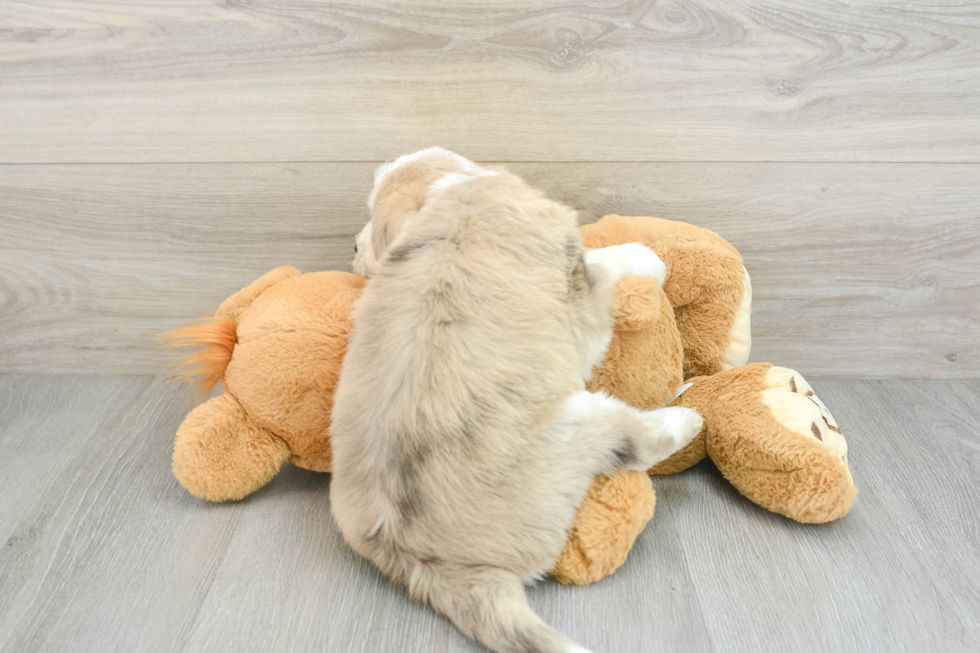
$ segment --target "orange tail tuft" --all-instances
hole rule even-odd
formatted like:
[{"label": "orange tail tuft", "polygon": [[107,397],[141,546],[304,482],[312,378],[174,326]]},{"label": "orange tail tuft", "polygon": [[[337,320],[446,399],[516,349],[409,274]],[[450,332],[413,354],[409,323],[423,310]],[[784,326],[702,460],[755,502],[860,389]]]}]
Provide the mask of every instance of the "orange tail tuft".
[{"label": "orange tail tuft", "polygon": [[232,357],[232,353],[237,341],[237,327],[235,323],[221,318],[212,317],[196,321],[185,326],[161,335],[162,340],[167,347],[204,347],[200,351],[183,357],[177,364],[174,374],[188,382],[196,384],[199,388],[199,396],[203,399],[217,383],[223,379],[227,367]]}]

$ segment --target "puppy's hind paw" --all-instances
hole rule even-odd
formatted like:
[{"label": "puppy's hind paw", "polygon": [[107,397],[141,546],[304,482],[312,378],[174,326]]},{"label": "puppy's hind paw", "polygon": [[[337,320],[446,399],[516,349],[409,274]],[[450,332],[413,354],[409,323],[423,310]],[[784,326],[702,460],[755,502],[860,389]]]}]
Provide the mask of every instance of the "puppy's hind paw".
[{"label": "puppy's hind paw", "polygon": [[686,446],[699,434],[703,427],[703,418],[697,411],[684,407],[678,407],[662,408],[653,412],[660,422],[660,426],[664,435],[672,437],[675,443],[674,451],[678,451]]},{"label": "puppy's hind paw", "polygon": [[703,426],[703,420],[700,414],[693,410],[683,407],[670,407],[642,413],[646,431],[644,439],[639,440],[638,460],[641,464],[639,469],[648,470],[689,445],[699,434]]}]

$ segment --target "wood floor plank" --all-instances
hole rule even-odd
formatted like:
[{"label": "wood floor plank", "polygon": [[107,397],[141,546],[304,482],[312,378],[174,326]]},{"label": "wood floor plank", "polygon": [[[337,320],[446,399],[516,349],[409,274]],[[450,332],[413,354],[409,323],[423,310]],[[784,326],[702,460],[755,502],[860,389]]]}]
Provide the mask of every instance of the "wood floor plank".
[{"label": "wood floor plank", "polygon": [[[885,437],[871,439],[876,446],[864,448],[861,465],[868,470],[868,482],[877,488],[875,509],[895,523],[893,547],[905,545],[934,584],[932,591],[923,591],[917,600],[940,615],[940,627],[933,626],[929,638],[917,649],[974,650],[980,645],[980,500],[975,491],[976,478],[980,475],[980,434],[975,423],[980,411],[980,381],[933,384],[925,381],[862,383],[843,381],[833,384],[831,392],[821,394],[822,398],[842,407],[833,414],[843,422],[872,423]],[[867,432],[856,431],[853,438],[868,437]]]},{"label": "wood floor plank", "polygon": [[[326,477],[298,470],[289,470],[250,505],[250,520],[239,528],[205,600],[189,641],[187,651],[264,651],[271,650],[375,652],[382,651],[452,652],[485,650],[463,637],[449,621],[409,599],[405,591],[386,580],[371,565],[351,552],[330,521]],[[711,651],[711,644],[684,565],[683,543],[662,528],[654,538],[640,541],[620,574],[589,588],[571,588],[547,581],[529,589],[529,600],[538,613],[555,627],[593,650],[632,653],[649,652],[649,643],[655,640],[667,650]],[[248,619],[232,618],[228,615],[248,615]]]},{"label": "wood floor plank", "polygon": [[[186,389],[137,377],[0,377],[0,447],[26,468],[38,462],[25,452],[34,440],[54,449],[88,429],[84,444],[65,454],[67,463],[43,483],[17,475],[3,494],[35,485],[37,500],[12,518],[15,533],[32,533],[0,549],[0,652],[195,651],[248,653],[273,650],[345,652],[404,651],[481,651],[443,618],[415,602],[347,548],[329,517],[329,476],[287,467],[269,486],[241,503],[211,505],[189,497],[170,475],[169,460],[173,432],[192,402]],[[980,408],[980,381],[820,381],[813,383],[847,433],[853,472],[861,493],[849,516],[826,526],[801,525],[762,510],[736,493],[709,463],[677,475],[657,478],[658,510],[618,574],[594,586],[576,589],[545,582],[528,590],[531,603],[541,616],[595,651],[647,652],[652,646],[677,651],[973,651],[980,645],[980,512],[973,487],[980,463],[980,439],[973,424]]]},{"label": "wood floor plank", "polygon": [[298,0],[95,3],[80,0],[0,1],[0,162],[374,161],[437,143],[485,160],[563,161],[979,161],[980,153],[980,12],[974,3],[782,0],[761,5],[747,0],[686,0],[674,3],[610,0],[571,5],[551,0],[437,3],[395,1],[355,4]]},{"label": "wood floor plank", "polygon": [[[728,651],[842,650],[875,651],[975,650],[980,643],[980,597],[975,589],[980,559],[975,533],[980,526],[980,515],[970,487],[975,477],[977,434],[970,421],[980,406],[980,387],[975,383],[924,381],[817,381],[814,388],[830,407],[848,437],[849,456],[860,495],[847,517],[827,525],[799,525],[764,510],[742,498],[708,462],[684,474],[661,478],[657,519],[668,517],[686,543],[687,562],[716,648]],[[932,418],[943,414],[939,429]],[[961,454],[973,446],[972,459]]]},{"label": "wood floor plank", "polygon": [[[738,246],[752,275],[754,294],[754,357],[797,368],[809,376],[906,377],[978,377],[980,363],[980,164],[558,164],[528,163],[509,166],[552,195],[579,209],[585,222],[607,213],[659,216],[688,221],[717,231]],[[154,346],[153,335],[193,318],[210,315],[222,299],[273,267],[290,263],[306,271],[348,268],[354,235],[366,218],[365,202],[374,164],[229,164],[0,166],[0,372],[160,373],[172,357]]]},{"label": "wood floor plank", "polygon": [[[143,384],[140,379],[91,377],[74,380],[78,390],[66,398],[64,388],[72,379],[43,376],[0,376],[0,529],[9,528],[30,505],[34,495],[41,493],[53,482],[114,410],[116,403],[125,404],[132,401],[134,393],[139,393]],[[11,534],[1,529],[0,540],[7,541]],[[8,544],[12,546],[21,538],[15,537]]]},{"label": "wood floor plank", "polygon": [[[18,523],[16,532],[37,532],[26,545],[0,548],[0,597],[5,598],[0,616],[0,651],[6,653],[44,651],[179,651],[244,510],[244,504],[224,506],[218,511],[193,499],[180,488],[170,472],[169,458],[175,429],[192,404],[190,392],[167,383],[134,377],[122,381],[140,387],[134,398],[122,404],[111,396],[93,402],[115,409],[90,440]],[[67,404],[77,403],[76,395],[95,377],[62,377],[61,396]],[[63,442],[74,436],[71,417],[64,417],[52,427]],[[31,432],[23,429],[18,437],[31,440]],[[44,416],[37,415],[37,425],[45,425]]]},{"label": "wood floor plank", "polygon": [[0,616],[6,612],[16,592],[29,578],[31,563],[8,564],[14,559],[23,560],[55,526],[50,519],[60,505],[72,498],[61,496],[65,481],[78,473],[76,458],[121,406],[131,406],[146,389],[148,379],[122,377],[0,376],[0,544]]}]

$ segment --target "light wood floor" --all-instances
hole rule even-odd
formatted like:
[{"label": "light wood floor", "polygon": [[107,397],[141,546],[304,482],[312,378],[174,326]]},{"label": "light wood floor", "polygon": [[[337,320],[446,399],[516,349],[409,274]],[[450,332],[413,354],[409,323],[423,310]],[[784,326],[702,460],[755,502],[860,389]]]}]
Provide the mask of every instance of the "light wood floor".
[{"label": "light wood floor", "polygon": [[[169,473],[172,434],[193,402],[185,391],[147,377],[95,376],[0,376],[0,649],[3,653],[139,651],[264,652],[433,652],[480,651],[446,620],[409,599],[345,546],[329,516],[329,476],[288,467],[266,488],[240,504],[210,505],[188,496]],[[598,585],[579,589],[545,581],[530,590],[530,601],[543,618],[599,653],[790,651],[966,652],[980,650],[980,500],[975,488],[980,469],[980,381],[815,381],[814,385],[847,432],[855,480],[862,492],[849,516],[828,525],[804,526],[764,511],[738,495],[709,463],[677,476],[655,478],[658,510],[621,570]]]}]

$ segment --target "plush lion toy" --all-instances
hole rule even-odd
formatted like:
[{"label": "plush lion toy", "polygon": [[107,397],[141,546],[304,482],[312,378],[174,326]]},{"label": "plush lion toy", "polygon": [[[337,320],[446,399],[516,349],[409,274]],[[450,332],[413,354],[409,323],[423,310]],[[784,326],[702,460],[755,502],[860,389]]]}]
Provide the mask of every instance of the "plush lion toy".
[{"label": "plush lion toy", "polygon": [[[706,421],[702,432],[686,447],[650,471],[655,474],[679,473],[709,455],[720,471],[743,495],[765,508],[804,523],[823,523],[846,515],[857,493],[847,465],[847,444],[834,418],[799,372],[765,363],[746,365],[751,345],[750,323],[751,281],[735,248],[716,234],[689,224],[654,218],[634,218],[611,215],[581,229],[586,247],[595,248],[636,241],[652,248],[665,263],[667,273],[662,295],[672,308],[683,353],[683,377],[687,382],[670,405],[681,405],[697,409]],[[663,385],[638,392],[635,377],[635,363],[627,344],[616,350],[614,341],[597,376],[603,376],[601,387],[640,408],[660,408]],[[666,350],[645,364],[678,369]]]},{"label": "plush lion toy", "polygon": [[[595,369],[589,390],[604,390],[640,408],[653,409],[670,402],[695,408],[705,417],[705,427],[690,445],[650,471],[657,474],[681,471],[710,455],[723,474],[747,497],[766,508],[803,522],[824,522],[846,514],[856,493],[847,468],[845,441],[832,417],[798,373],[764,364],[745,365],[750,345],[750,283],[736,249],[715,234],[691,225],[659,219],[609,216],[581,230],[587,248],[637,242],[648,245],[664,261],[667,273],[662,287],[654,277],[626,277],[617,286],[615,333],[603,363]],[[226,391],[193,409],[178,429],[173,458],[175,476],[193,495],[213,501],[240,499],[269,482],[285,461],[317,472],[331,470],[329,435],[332,400],[352,324],[351,311],[366,282],[362,277],[340,271],[302,274],[293,267],[275,269],[221,303],[214,317],[167,334],[172,344],[205,347],[183,361],[204,395],[221,380]],[[602,579],[622,565],[635,540],[654,512],[655,496],[648,476],[627,470],[612,476],[598,476],[584,499],[552,575],[561,582],[583,584]]]}]

